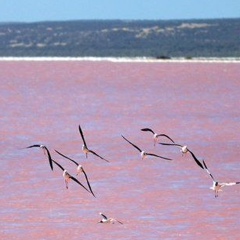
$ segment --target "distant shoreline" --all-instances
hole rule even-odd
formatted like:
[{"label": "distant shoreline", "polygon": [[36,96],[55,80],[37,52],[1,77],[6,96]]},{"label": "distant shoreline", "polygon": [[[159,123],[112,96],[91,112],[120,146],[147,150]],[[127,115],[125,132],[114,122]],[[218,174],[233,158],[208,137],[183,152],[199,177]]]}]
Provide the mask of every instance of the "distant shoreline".
[{"label": "distant shoreline", "polygon": [[157,20],[125,21],[117,20],[101,21],[95,20],[83,21],[55,22],[27,23],[0,24],[0,57],[33,57],[34,59],[54,57],[58,60],[81,60],[97,61],[101,60],[114,61],[137,61],[146,62],[179,61],[197,61],[205,59],[211,60],[215,58],[228,61],[240,59],[240,49],[239,32],[240,18],[235,19],[189,20],[173,20],[169,21]]},{"label": "distant shoreline", "polygon": [[223,58],[193,58],[189,59],[183,58],[160,59],[159,59],[147,57],[137,57],[133,58],[123,57],[0,57],[0,61],[86,61],[95,62],[99,61],[120,62],[144,62],[149,63],[154,62],[152,63],[159,62],[163,62],[161,63],[168,62],[225,62],[238,63],[240,62],[240,58],[234,58],[229,57]]}]

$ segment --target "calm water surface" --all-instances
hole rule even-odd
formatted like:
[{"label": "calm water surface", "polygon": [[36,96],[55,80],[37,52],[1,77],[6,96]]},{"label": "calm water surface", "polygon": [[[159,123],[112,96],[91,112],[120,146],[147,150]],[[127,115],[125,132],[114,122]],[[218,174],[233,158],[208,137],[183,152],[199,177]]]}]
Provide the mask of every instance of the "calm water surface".
[{"label": "calm water surface", "polygon": [[[209,188],[212,184],[210,177],[196,165],[190,156],[182,156],[178,148],[158,145],[154,147],[151,133],[139,131],[144,127],[149,127],[158,132],[168,134],[179,144],[187,144],[196,156],[206,161],[210,170],[218,181],[240,181],[240,137],[239,133],[240,125],[240,68],[239,63],[168,63],[114,62],[102,61],[98,62],[80,61],[37,61],[0,61],[0,71],[1,87],[0,91],[1,123],[0,147],[1,151],[0,206],[1,218],[0,239],[235,239],[239,239],[240,213],[240,186],[226,187],[217,199]],[[96,199],[74,182],[70,182],[68,191],[65,187],[62,172],[56,165],[51,172],[46,155],[39,148],[23,149],[28,145],[43,143],[49,148],[53,157],[75,176],[76,165],[54,153],[56,149],[81,163],[87,173],[96,197]],[[81,150],[82,140],[78,131],[78,124],[82,126],[88,146],[110,161],[110,164],[90,155],[87,160]],[[171,161],[151,158],[140,160],[139,152],[121,138],[121,134],[144,150],[175,159]],[[96,223],[101,219],[99,212],[118,219],[125,224],[105,225]],[[85,185],[84,178],[81,174],[78,178]]]}]

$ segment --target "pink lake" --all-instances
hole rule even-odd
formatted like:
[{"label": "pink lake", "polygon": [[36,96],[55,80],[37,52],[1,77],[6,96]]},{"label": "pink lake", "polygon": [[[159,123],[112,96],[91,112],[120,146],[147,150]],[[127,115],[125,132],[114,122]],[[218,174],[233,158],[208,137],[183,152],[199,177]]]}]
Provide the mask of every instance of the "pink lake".
[{"label": "pink lake", "polygon": [[[214,192],[208,188],[212,186],[212,181],[206,172],[197,166],[190,155],[182,156],[177,147],[154,145],[151,133],[139,131],[147,127],[170,136],[178,143],[187,145],[199,159],[204,159],[215,178],[221,182],[240,181],[240,106],[240,64],[227,62],[133,62],[87,61],[0,61],[1,91],[0,89],[1,125],[0,145],[1,149],[0,207],[1,217],[0,239],[170,239],[212,239],[239,239],[240,213],[240,186],[225,187],[218,198],[214,198]],[[49,166],[47,157],[40,148],[24,149],[31,144],[43,144],[47,146],[53,158],[66,168],[71,174],[75,175],[77,166],[55,153],[54,148],[81,163],[87,173],[96,199],[74,182],[70,182],[69,189],[65,188],[61,170],[55,164],[53,172]],[[173,162],[156,158],[141,159],[138,151],[121,138],[121,134],[146,151],[172,158]],[[87,160],[81,149],[83,143],[78,131],[78,124],[81,124],[88,146],[111,162],[108,163],[90,154]],[[97,224],[101,218],[99,211],[124,223],[122,224]],[[86,186],[83,175],[79,175],[78,179]]]}]

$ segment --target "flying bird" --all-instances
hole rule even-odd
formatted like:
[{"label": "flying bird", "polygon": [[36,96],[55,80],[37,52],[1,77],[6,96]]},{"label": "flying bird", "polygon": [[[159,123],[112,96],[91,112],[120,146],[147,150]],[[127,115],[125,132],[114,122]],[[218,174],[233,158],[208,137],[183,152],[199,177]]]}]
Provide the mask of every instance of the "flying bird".
[{"label": "flying bird", "polygon": [[240,184],[240,182],[232,182],[224,183],[220,183],[214,179],[213,175],[212,175],[208,169],[206,164],[204,160],[203,159],[203,164],[205,168],[205,169],[211,178],[212,178],[213,182],[213,186],[209,188],[212,189],[214,192],[215,190],[215,197],[218,197],[218,192],[221,191],[223,190],[221,189],[225,186],[234,186],[232,185]]},{"label": "flying bird", "polygon": [[123,139],[124,139],[139,151],[142,159],[146,158],[148,155],[151,156],[152,156],[160,158],[167,160],[172,160],[172,159],[160,156],[152,153],[148,153],[142,150],[134,144],[128,140],[122,135]]},{"label": "flying bird", "polygon": [[77,175],[81,173],[83,173],[87,182],[89,189],[94,196],[95,196],[90,185],[87,175],[85,171],[82,166],[82,165],[79,164],[74,160],[68,157],[56,150],[55,150],[58,154],[67,159],[71,161],[75,164],[77,165],[77,172],[76,176]]},{"label": "flying bird", "polygon": [[68,173],[67,170],[62,167],[59,163],[54,160],[52,160],[57,166],[63,170],[63,176],[66,186],[67,190],[68,189],[68,185],[70,180],[72,180],[79,184],[81,186],[87,191],[92,194],[93,194],[94,198],[95,197],[93,193],[91,192],[82,184],[75,178]]},{"label": "flying bird", "polygon": [[53,171],[53,163],[51,162],[53,162],[52,158],[48,149],[45,145],[39,144],[34,144],[36,145],[32,145],[25,148],[29,148],[38,147],[42,149],[43,149],[44,154],[46,154],[47,153],[50,166]]},{"label": "flying bird", "polygon": [[109,161],[99,155],[95,152],[89,149],[88,148],[84,137],[83,132],[79,124],[79,131],[82,138],[84,144],[82,146],[82,150],[85,154],[87,159],[87,154],[90,153],[91,153],[103,160],[107,162],[109,162]]},{"label": "flying bird", "polygon": [[97,223],[109,223],[114,224],[116,222],[121,223],[119,224],[124,224],[116,219],[112,218],[108,218],[107,216],[100,212],[99,214],[102,216],[102,220],[101,220]]},{"label": "flying bird", "polygon": [[188,153],[189,152],[192,156],[195,161],[200,168],[204,169],[203,165],[201,163],[196,157],[192,151],[190,151],[186,145],[182,145],[174,143],[170,144],[166,143],[160,143],[161,145],[174,146],[180,147],[180,151],[182,154],[183,155]]},{"label": "flying bird", "polygon": [[168,138],[172,143],[174,143],[173,139],[172,139],[168,136],[165,134],[159,134],[155,133],[152,129],[148,128],[144,128],[142,129],[141,130],[141,131],[150,132],[153,134],[154,146],[155,146],[158,141],[159,137],[162,137],[160,136]]}]

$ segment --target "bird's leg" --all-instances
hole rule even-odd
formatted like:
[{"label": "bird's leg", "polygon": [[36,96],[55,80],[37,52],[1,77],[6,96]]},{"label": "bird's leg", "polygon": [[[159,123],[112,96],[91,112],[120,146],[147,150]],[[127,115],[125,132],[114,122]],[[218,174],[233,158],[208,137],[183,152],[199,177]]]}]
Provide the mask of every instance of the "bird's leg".
[{"label": "bird's leg", "polygon": [[68,189],[68,181],[66,180],[65,179],[66,189]]},{"label": "bird's leg", "polygon": [[180,151],[182,155],[183,158],[184,152],[182,150],[182,148]]}]

